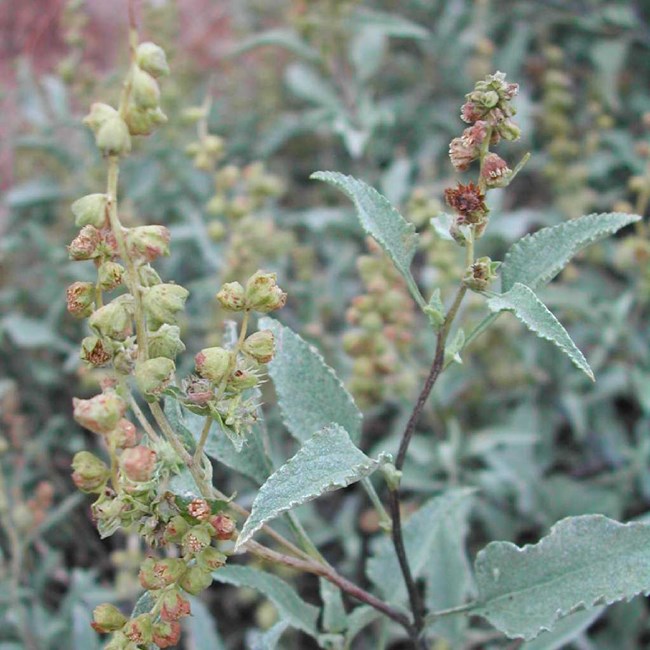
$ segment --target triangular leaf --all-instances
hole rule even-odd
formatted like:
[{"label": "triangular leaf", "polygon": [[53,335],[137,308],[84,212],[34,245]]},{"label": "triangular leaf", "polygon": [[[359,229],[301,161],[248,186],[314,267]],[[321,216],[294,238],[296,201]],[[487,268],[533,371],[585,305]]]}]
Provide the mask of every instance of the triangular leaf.
[{"label": "triangular leaf", "polygon": [[273,332],[276,342],[276,354],[268,366],[269,374],[273,380],[285,424],[292,435],[303,443],[315,432],[332,423],[337,423],[348,432],[353,442],[358,443],[361,433],[361,424],[362,416],[353,399],[333,370],[325,362],[320,353],[289,328],[270,318],[260,319],[260,327],[269,329]]},{"label": "triangular leaf", "polygon": [[237,540],[236,549],[244,545],[266,522],[291,509],[308,502],[328,492],[343,488],[372,473],[385,458],[374,460],[369,458],[352,443],[348,434],[341,426],[333,424],[317,432],[303,445],[301,449],[271,476],[260,489],[254,501],[250,515],[246,521]]},{"label": "triangular leaf", "polygon": [[405,279],[414,298],[422,308],[426,305],[410,271],[410,266],[417,248],[418,237],[414,225],[406,221],[387,199],[372,187],[357,179],[337,172],[321,171],[312,174],[310,178],[326,182],[340,190],[349,197],[354,204],[363,229],[374,238],[386,252]]},{"label": "triangular leaf", "polygon": [[542,630],[551,630],[558,620],[572,612],[625,599],[650,591],[650,526],[638,523],[621,524],[601,515],[586,515],[562,519],[539,543],[520,548],[509,542],[493,542],[480,552],[476,558],[475,569],[479,593],[478,605],[471,612],[486,618],[493,625],[510,637],[522,637],[528,640],[535,638]]},{"label": "triangular leaf", "polygon": [[509,291],[517,283],[524,284],[534,290],[546,284],[560,272],[573,256],[588,245],[614,233],[625,226],[639,220],[641,216],[623,213],[603,213],[588,215],[550,227],[544,228],[519,240],[509,250],[500,269],[502,281],[502,292]]},{"label": "triangular leaf", "polygon": [[491,312],[510,311],[533,332],[542,338],[551,342],[561,349],[577,367],[581,370],[593,381],[594,375],[588,363],[565,329],[557,319],[539,299],[531,289],[523,284],[517,283],[508,292],[491,297],[487,303]]}]

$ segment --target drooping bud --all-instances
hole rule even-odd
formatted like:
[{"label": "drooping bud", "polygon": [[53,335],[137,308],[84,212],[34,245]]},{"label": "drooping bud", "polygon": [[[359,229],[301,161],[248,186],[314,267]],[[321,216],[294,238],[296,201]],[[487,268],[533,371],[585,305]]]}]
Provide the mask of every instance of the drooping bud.
[{"label": "drooping bud", "polygon": [[174,378],[175,365],[173,360],[163,357],[157,357],[138,364],[135,370],[135,377],[138,388],[145,397],[158,398],[161,394]]},{"label": "drooping bud", "polygon": [[210,571],[215,571],[222,567],[226,564],[227,556],[222,553],[212,546],[209,546],[200,552],[196,559],[198,565]]},{"label": "drooping bud", "polygon": [[168,283],[156,285],[145,290],[143,294],[142,302],[144,310],[152,326],[156,328],[166,323],[171,325],[177,323],[177,314],[183,310],[185,305],[186,300],[189,295],[189,291],[180,285]]},{"label": "drooping bud", "polygon": [[168,229],[161,225],[149,225],[128,229],[125,234],[125,240],[130,257],[140,258],[147,262],[151,262],[161,256],[165,256],[169,255],[169,249],[170,233]]},{"label": "drooping bud", "polygon": [[109,435],[116,448],[123,449],[134,447],[137,443],[137,431],[135,426],[132,422],[125,418],[122,418],[118,423],[117,427]]},{"label": "drooping bud", "polygon": [[285,306],[287,296],[276,283],[277,274],[273,273],[266,273],[262,271],[257,271],[248,281],[246,285],[245,294],[247,308],[263,313],[267,313]]},{"label": "drooping bud", "polygon": [[488,257],[480,257],[467,269],[463,279],[463,284],[473,291],[480,292],[486,290],[491,282],[496,278],[496,269],[500,266],[500,262],[494,262]]},{"label": "drooping bud", "polygon": [[89,326],[101,337],[122,341],[132,334],[133,298],[130,294],[125,294],[116,298],[111,302],[96,310],[89,318]]},{"label": "drooping bud", "polygon": [[152,635],[153,643],[160,649],[176,646],[180,642],[181,626],[178,621],[173,621],[169,622],[164,620],[154,625]]},{"label": "drooping bud", "polygon": [[139,575],[139,581],[143,588],[153,590],[161,589],[177,582],[187,569],[186,563],[182,559],[176,558],[172,558],[160,559],[149,557],[142,563]]},{"label": "drooping bud", "polygon": [[196,565],[189,568],[180,581],[180,585],[184,590],[193,595],[197,595],[209,587],[212,582],[212,577],[211,572],[197,565]]},{"label": "drooping bud", "polygon": [[259,384],[260,378],[253,369],[241,367],[234,370],[228,380],[228,388],[235,392],[240,392],[254,387]]},{"label": "drooping bud", "polygon": [[231,353],[221,347],[212,347],[201,350],[195,357],[195,364],[197,372],[200,376],[211,381],[216,384],[221,382],[228,372],[231,366]]},{"label": "drooping bud", "polygon": [[244,342],[242,346],[242,351],[259,363],[267,363],[271,361],[275,352],[274,337],[271,330],[261,330],[249,336]]},{"label": "drooping bud", "polygon": [[71,210],[75,218],[75,224],[79,227],[90,225],[100,229],[104,226],[106,219],[107,194],[95,193],[84,196],[71,204]]},{"label": "drooping bud", "polygon": [[210,529],[200,525],[191,527],[185,534],[182,539],[182,544],[183,550],[186,555],[195,555],[211,544],[211,538]]},{"label": "drooping bud", "polygon": [[222,514],[218,514],[210,519],[210,523],[214,529],[217,539],[223,541],[231,539],[236,529],[236,525],[233,519],[226,515]]},{"label": "drooping bud", "polygon": [[66,295],[67,309],[69,313],[77,318],[84,318],[88,316],[92,313],[94,307],[95,289],[95,285],[90,282],[75,282],[67,288]]},{"label": "drooping bud", "polygon": [[101,126],[103,126],[107,120],[119,116],[118,111],[112,107],[104,103],[92,103],[89,114],[83,118],[83,123],[89,127],[96,135]]},{"label": "drooping bud", "polygon": [[87,225],[82,228],[77,236],[72,241],[68,247],[68,253],[71,260],[80,261],[92,259],[96,257],[100,254],[99,247],[102,242],[101,232],[93,226]]},{"label": "drooping bud", "polygon": [[200,521],[205,521],[210,517],[211,513],[211,508],[207,500],[200,498],[196,498],[189,503],[187,507],[189,515]]},{"label": "drooping bud", "polygon": [[456,188],[447,188],[445,191],[445,198],[448,205],[457,213],[461,215],[465,218],[466,223],[477,223],[483,220],[487,215],[489,211],[485,203],[485,196],[478,187],[471,182],[466,185],[458,183]]},{"label": "drooping bud", "polygon": [[169,68],[166,57],[165,51],[159,46],[152,42],[141,42],[136,49],[136,60],[139,67],[146,72],[155,77],[165,76],[169,74]]},{"label": "drooping bud", "polygon": [[91,493],[100,492],[110,476],[110,470],[106,464],[101,460],[88,451],[80,451],[75,454],[72,464],[74,471],[72,475],[72,479],[79,490],[86,493]]},{"label": "drooping bud", "polygon": [[131,140],[127,125],[120,115],[118,114],[108,118],[99,128],[96,134],[96,146],[106,155],[123,155],[131,152]]},{"label": "drooping bud", "polygon": [[185,346],[180,337],[180,328],[175,325],[171,325],[164,323],[158,330],[149,333],[148,344],[149,356],[153,358],[160,357],[165,357],[174,360],[177,355],[185,350]]},{"label": "drooping bud", "polygon": [[201,378],[195,376],[191,376],[183,381],[183,387],[186,397],[189,402],[198,406],[201,406],[206,404],[214,398],[214,387],[210,380]]},{"label": "drooping bud", "polygon": [[152,632],[153,624],[151,614],[146,613],[128,621],[124,627],[124,633],[128,639],[129,639],[138,646],[146,646],[152,642]]},{"label": "drooping bud", "polygon": [[[178,621],[180,618],[191,615],[191,610],[189,601],[183,597],[177,589],[171,589],[163,594],[161,598],[161,605],[160,614],[163,621],[171,622]],[[185,572],[184,576],[188,575]]]},{"label": "drooping bud", "polygon": [[244,310],[246,307],[246,298],[245,291],[241,284],[237,282],[231,282],[223,285],[216,297],[222,307],[227,310],[236,312]]},{"label": "drooping bud", "polygon": [[132,85],[132,97],[135,104],[139,107],[145,109],[152,109],[158,107],[160,100],[160,89],[154,77],[140,68],[135,66],[133,70]]},{"label": "drooping bud", "polygon": [[166,541],[177,543],[189,528],[189,524],[181,515],[176,515],[170,520],[165,528],[164,537]]},{"label": "drooping bud", "polygon": [[162,280],[159,275],[155,270],[155,269],[148,264],[143,265],[138,268],[138,273],[140,280],[141,285],[144,287],[149,287],[157,285],[162,283]]},{"label": "drooping bud", "polygon": [[96,336],[90,336],[84,338],[81,343],[80,359],[95,367],[100,367],[107,364],[113,357],[113,351],[107,346],[103,340]]},{"label": "drooping bud", "polygon": [[494,153],[488,153],[484,160],[481,174],[488,187],[503,187],[508,184],[512,171],[501,157]]},{"label": "drooping bud", "polygon": [[99,633],[109,633],[121,629],[128,619],[118,608],[108,603],[104,603],[97,606],[93,611],[93,621],[91,624],[92,628]]},{"label": "drooping bud", "polygon": [[140,445],[124,450],[120,457],[120,464],[123,472],[131,481],[138,482],[145,482],[151,479],[156,464],[157,458],[157,453],[150,448]]},{"label": "drooping bud", "polygon": [[102,290],[107,291],[111,291],[122,284],[125,270],[123,266],[119,263],[108,260],[100,265],[98,269],[98,281]]},{"label": "drooping bud", "polygon": [[127,406],[126,402],[113,391],[109,390],[90,399],[83,399],[73,398],[73,416],[76,422],[85,428],[97,434],[105,434],[111,432],[117,425],[120,419],[124,416]]},{"label": "drooping bud", "polygon": [[128,128],[130,135],[147,135],[151,134],[154,128],[154,123],[151,117],[151,110],[137,106],[133,103],[130,103],[125,113],[124,118]]}]

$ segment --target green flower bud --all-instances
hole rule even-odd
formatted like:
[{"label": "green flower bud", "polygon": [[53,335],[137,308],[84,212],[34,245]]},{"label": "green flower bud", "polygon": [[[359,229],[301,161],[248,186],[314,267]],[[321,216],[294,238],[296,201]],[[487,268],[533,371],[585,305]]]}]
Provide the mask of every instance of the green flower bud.
[{"label": "green flower bud", "polygon": [[129,480],[136,482],[145,482],[151,480],[157,461],[157,455],[155,451],[142,445],[138,445],[124,450],[120,457],[120,465],[122,470]]},{"label": "green flower bud", "polygon": [[[177,621],[181,618],[191,614],[190,602],[182,596],[178,589],[171,589],[163,594],[161,598],[161,604],[160,615],[163,621],[172,622]],[[187,576],[187,571],[183,576]]]},{"label": "green flower bud", "polygon": [[98,269],[98,281],[102,290],[107,291],[111,291],[122,284],[125,269],[121,264],[108,260],[100,265]]},{"label": "green flower bud", "polygon": [[101,232],[91,225],[83,226],[76,238],[72,240],[68,248],[68,253],[71,260],[78,261],[88,260],[98,257],[101,252],[99,248],[102,242]]},{"label": "green flower bud", "polygon": [[139,575],[139,579],[140,583],[144,589],[158,590],[176,583],[185,572],[187,568],[185,561],[177,558],[172,558],[160,559],[149,557],[142,563]]},{"label": "green flower bud", "polygon": [[96,134],[96,146],[106,155],[123,155],[131,152],[131,141],[127,125],[119,114],[106,120],[99,128]]},{"label": "green flower bud", "polygon": [[286,302],[287,296],[276,283],[277,274],[273,273],[266,273],[262,271],[257,271],[247,282],[245,291],[246,305],[248,308],[262,313],[267,313],[283,307]]},{"label": "green flower bud", "polygon": [[160,107],[157,107],[149,110],[148,115],[151,121],[154,126],[157,126],[168,123],[168,118],[166,114],[165,114]]},{"label": "green flower bud", "polygon": [[239,392],[258,386],[260,379],[259,377],[253,370],[246,368],[237,368],[228,379],[228,388],[235,392]]},{"label": "green flower bud", "polygon": [[135,377],[138,388],[145,397],[158,398],[161,394],[174,378],[175,365],[173,360],[163,357],[158,357],[143,362],[137,365],[135,371]]},{"label": "green flower bud", "polygon": [[125,236],[126,245],[130,256],[142,259],[147,262],[151,262],[161,256],[165,256],[169,255],[169,250],[170,232],[166,227],[159,225],[150,225],[132,228],[126,231]]},{"label": "green flower bud", "polygon": [[189,568],[180,581],[180,585],[184,590],[193,595],[197,595],[209,587],[212,582],[212,576],[210,571],[197,565],[196,565]]},{"label": "green flower bud", "polygon": [[67,309],[70,314],[78,318],[83,318],[87,317],[93,312],[95,293],[95,285],[90,282],[75,282],[67,288],[66,295]]},{"label": "green flower bud", "polygon": [[125,414],[127,407],[126,402],[113,391],[109,390],[86,400],[73,397],[73,416],[76,422],[85,428],[95,433],[100,434],[110,433],[117,425],[119,421]]},{"label": "green flower bud", "polygon": [[508,119],[501,123],[497,126],[497,130],[500,136],[506,140],[510,141],[514,141],[519,139],[521,135],[521,130],[519,126],[510,120]]},{"label": "green flower bud", "polygon": [[243,311],[246,307],[246,296],[245,291],[241,284],[237,282],[231,282],[223,285],[216,297],[222,307],[229,311]]},{"label": "green flower bud", "polygon": [[86,451],[82,451],[76,453],[73,459],[72,466],[73,470],[72,479],[79,490],[86,493],[96,493],[101,492],[106,482],[110,476],[110,470],[106,464],[91,453]]},{"label": "green flower bud", "polygon": [[207,229],[208,235],[212,241],[219,242],[225,237],[226,233],[226,229],[223,223],[219,221],[213,221],[207,225]]},{"label": "green flower bud", "polygon": [[139,108],[148,109],[152,109],[158,107],[160,100],[160,89],[154,77],[140,68],[136,66],[133,71],[132,84],[132,97],[134,102]]},{"label": "green flower bud", "polygon": [[149,288],[144,292],[142,302],[145,313],[155,328],[163,324],[175,324],[177,321],[177,314],[183,310],[189,293],[187,289],[177,284],[166,283],[164,284],[159,284]]},{"label": "green flower bud", "polygon": [[89,336],[82,339],[80,356],[81,360],[93,366],[98,367],[106,365],[113,357],[113,351],[104,341],[96,336]]},{"label": "green flower bud", "polygon": [[201,106],[193,106],[191,107],[187,107],[181,112],[181,117],[184,122],[188,124],[193,124],[207,117],[207,112],[205,108]]},{"label": "green flower bud", "polygon": [[151,615],[146,613],[128,621],[124,627],[124,633],[128,639],[129,639],[138,646],[146,646],[152,642],[152,632],[153,624]]},{"label": "green flower bud", "polygon": [[169,67],[166,59],[166,55],[164,50],[153,42],[144,42],[139,44],[136,50],[136,60],[139,67],[146,72],[155,77],[165,76],[169,74]]},{"label": "green flower bud", "polygon": [[164,323],[158,330],[149,333],[148,344],[149,355],[151,358],[162,357],[173,359],[180,353],[186,349],[184,344],[180,338],[180,328],[175,325],[171,325]]},{"label": "green flower bud", "polygon": [[118,608],[108,603],[104,603],[97,606],[93,611],[93,621],[91,624],[92,628],[99,633],[106,633],[115,631],[122,628],[128,619]]},{"label": "green flower bud", "polygon": [[182,544],[184,555],[195,555],[211,544],[211,534],[209,529],[204,526],[198,525],[190,528],[185,534],[182,539]]},{"label": "green flower bud", "polygon": [[168,542],[178,543],[189,528],[189,524],[181,515],[175,515],[168,523],[165,529],[164,537]]},{"label": "green flower bud", "polygon": [[227,208],[227,204],[226,200],[223,196],[219,195],[214,195],[208,202],[205,207],[207,214],[214,216],[220,216],[226,213]]},{"label": "green flower bud", "polygon": [[147,135],[151,134],[155,126],[150,114],[150,110],[148,109],[139,107],[132,103],[130,103],[126,111],[124,118],[128,128],[130,135]]},{"label": "green flower bud", "polygon": [[111,118],[119,117],[118,111],[112,107],[104,103],[92,103],[89,114],[83,119],[83,123],[89,127],[96,135],[100,128]]},{"label": "green flower bud", "polygon": [[223,167],[215,174],[215,185],[218,192],[225,189],[232,189],[240,179],[241,173],[240,169],[235,165],[230,164]]},{"label": "green flower bud", "polygon": [[157,272],[148,264],[138,267],[138,273],[140,280],[141,285],[144,287],[149,287],[157,285],[162,283],[162,280]]},{"label": "green flower bud", "polygon": [[164,620],[154,625],[153,630],[153,643],[160,649],[176,646],[180,642],[181,626],[178,621],[174,621],[168,622]]},{"label": "green flower bud", "polygon": [[242,351],[259,363],[267,363],[271,361],[275,352],[274,337],[271,330],[261,330],[249,336],[244,342],[242,346]]},{"label": "green flower bud", "polygon": [[224,142],[222,138],[216,135],[208,135],[203,139],[202,143],[205,150],[208,154],[215,156],[219,156],[223,152],[224,148]]},{"label": "green flower bud", "polygon": [[117,630],[113,635],[108,643],[104,646],[104,650],[138,650],[138,646],[132,643],[126,636],[123,632]]},{"label": "green flower bud", "polygon": [[90,225],[100,229],[104,226],[106,219],[107,194],[96,193],[87,195],[74,202],[71,206],[71,210],[75,218],[75,224],[79,227]]},{"label": "green flower bud", "polygon": [[197,372],[200,376],[211,381],[216,384],[221,382],[228,372],[231,366],[231,353],[221,347],[212,347],[201,350],[195,357],[195,364]]},{"label": "green flower bud", "polygon": [[210,571],[215,571],[222,567],[226,564],[227,556],[220,552],[215,547],[210,546],[199,552],[201,553],[196,557],[198,566]]},{"label": "green flower bud", "polygon": [[480,257],[467,269],[463,279],[463,284],[473,291],[480,292],[486,290],[491,282],[496,278],[496,269],[500,266],[500,262],[494,262],[488,257]]},{"label": "green flower bud", "polygon": [[96,310],[89,318],[89,325],[100,337],[123,341],[132,334],[133,298],[130,294],[126,294],[116,298],[106,305]]}]

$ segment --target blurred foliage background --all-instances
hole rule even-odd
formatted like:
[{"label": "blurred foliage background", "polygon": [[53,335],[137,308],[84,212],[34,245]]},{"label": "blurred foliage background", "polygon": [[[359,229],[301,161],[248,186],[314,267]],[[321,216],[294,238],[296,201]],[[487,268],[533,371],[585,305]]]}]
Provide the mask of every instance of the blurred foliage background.
[{"label": "blurred foliage background", "polygon": [[[123,170],[124,223],[163,223],[172,230],[173,255],[164,262],[164,274],[192,290],[184,326],[187,371],[193,354],[223,330],[213,297],[222,281],[246,279],[257,267],[276,271],[290,299],[280,318],[318,347],[365,409],[363,449],[396,451],[399,434],[433,355],[433,337],[388,261],[363,238],[349,207],[332,191],[307,179],[314,170],[329,169],[353,174],[380,189],[424,235],[416,263],[418,281],[428,294],[438,286],[446,299],[463,271],[458,249],[429,224],[442,210],[442,194],[455,177],[447,156],[448,142],[460,132],[459,105],[476,80],[498,69],[522,87],[516,103],[523,137],[508,153],[514,161],[529,150],[533,157],[516,181],[492,203],[493,219],[478,253],[499,259],[510,243],[527,232],[595,211],[647,212],[650,189],[650,6],[643,1],[557,0],[141,0],[142,35],[166,47],[173,71],[161,100],[170,123],[151,139],[141,139]],[[69,203],[103,185],[104,167],[81,120],[92,101],[116,101],[127,56],[125,6],[98,0],[0,1],[0,65],[2,116],[0,123],[0,413],[4,501],[0,502],[0,650],[95,650],[102,642],[89,626],[92,606],[106,599],[128,606],[138,597],[137,569],[145,549],[121,534],[100,542],[89,516],[89,501],[73,489],[69,465],[74,452],[97,444],[71,420],[71,397],[90,395],[101,377],[81,366],[77,349],[84,332],[65,310],[64,291],[81,272],[68,261],[65,245],[75,234]],[[650,506],[650,329],[650,240],[644,224],[589,250],[544,291],[544,300],[566,325],[597,374],[595,386],[506,315],[440,380],[411,449],[403,484],[412,508],[449,485],[473,486],[479,491],[458,532],[470,557],[490,540],[534,541],[562,516],[599,512],[621,520],[647,517]],[[363,559],[382,535],[365,495],[351,488],[301,510],[308,532],[345,574],[366,585]],[[181,647],[249,648],[276,619],[275,608],[253,591],[218,584],[193,609]],[[638,598],[586,621],[564,645],[533,646],[601,649],[650,647],[647,601]],[[465,625],[441,628],[437,649],[514,647],[474,618]],[[269,388],[266,400],[274,456],[281,460],[292,454],[293,444],[282,426]],[[219,465],[214,471],[221,488],[249,506],[257,485]],[[312,578],[285,574],[307,601],[318,601],[317,584]],[[317,647],[295,630],[284,635],[278,648]],[[467,332],[481,319],[478,299],[461,316]],[[461,594],[472,594],[471,575],[465,571],[454,581]],[[210,104],[207,119],[192,125],[192,107]],[[384,647],[398,648],[393,627],[381,630]],[[365,631],[361,631],[353,647],[372,648]],[[205,132],[218,136],[205,147]]]}]

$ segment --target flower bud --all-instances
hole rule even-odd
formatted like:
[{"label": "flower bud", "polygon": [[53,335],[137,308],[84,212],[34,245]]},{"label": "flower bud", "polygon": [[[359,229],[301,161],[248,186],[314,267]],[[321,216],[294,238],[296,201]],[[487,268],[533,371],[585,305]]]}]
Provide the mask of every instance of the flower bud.
[{"label": "flower bud", "polygon": [[93,611],[93,621],[91,624],[92,628],[99,633],[106,633],[115,631],[121,629],[127,621],[127,619],[118,608],[108,603],[104,603],[97,606]]},{"label": "flower bud", "polygon": [[237,368],[228,379],[228,388],[235,392],[240,392],[254,387],[258,385],[260,380],[259,376],[252,370],[248,368]]},{"label": "flower bud", "polygon": [[155,270],[155,269],[148,264],[138,267],[138,273],[140,280],[141,285],[144,287],[149,287],[157,285],[162,283],[162,280],[159,275]]},{"label": "flower bud", "polygon": [[88,316],[92,313],[94,307],[95,289],[95,285],[90,282],[75,282],[67,288],[66,294],[67,308],[70,314],[78,318],[84,318]]},{"label": "flower bud", "polygon": [[140,68],[154,77],[164,76],[169,74],[169,67],[166,58],[165,51],[159,46],[152,42],[141,42],[136,49],[136,62]]},{"label": "flower bud", "polygon": [[154,128],[154,124],[151,118],[150,111],[149,109],[142,108],[132,103],[130,103],[125,113],[124,118],[128,128],[130,135],[147,135],[151,134]]},{"label": "flower bud", "polygon": [[187,399],[189,403],[199,406],[205,405],[214,398],[214,387],[211,381],[194,376],[192,376],[183,382],[183,388]]},{"label": "flower bud", "polygon": [[186,555],[195,555],[211,544],[211,534],[209,528],[199,525],[190,528],[185,534],[182,539],[182,544],[183,550]]},{"label": "flower bud", "polygon": [[267,363],[271,361],[274,355],[275,350],[273,333],[269,330],[261,330],[253,334],[246,339],[242,346],[242,351],[259,363]]},{"label": "flower bud", "polygon": [[81,343],[80,359],[93,366],[98,367],[106,365],[113,357],[113,351],[108,347],[104,341],[96,336],[90,336],[84,338]]},{"label": "flower bud", "polygon": [[75,421],[85,428],[97,434],[105,434],[111,432],[117,425],[119,421],[125,414],[127,407],[126,402],[113,391],[107,391],[87,400],[75,398],[73,398],[73,405],[74,409],[73,414]]},{"label": "flower bud", "polygon": [[89,326],[101,337],[122,341],[132,334],[133,296],[126,294],[116,298],[111,302],[96,310],[89,318]]},{"label": "flower bud", "polygon": [[129,639],[138,646],[146,646],[152,642],[152,630],[153,626],[151,614],[146,613],[128,621],[124,627],[124,633],[128,639]]},{"label": "flower bud", "polygon": [[236,312],[244,310],[246,307],[246,298],[244,289],[240,283],[236,282],[233,282],[224,284],[216,296],[217,299],[222,307],[227,310]]},{"label": "flower bud", "polygon": [[132,87],[132,97],[134,102],[139,108],[146,109],[152,109],[158,107],[160,100],[160,89],[154,77],[137,66],[133,68]]},{"label": "flower bud", "polygon": [[142,362],[136,366],[135,377],[138,388],[144,396],[156,398],[161,394],[174,378],[175,365],[173,360],[163,357],[158,357]]},{"label": "flower bud", "polygon": [[521,135],[521,130],[519,126],[515,123],[508,119],[504,121],[497,126],[497,130],[500,136],[506,140],[511,141],[515,141],[519,139]]},{"label": "flower bud", "polygon": [[120,457],[120,463],[122,470],[129,480],[136,482],[145,482],[151,479],[156,464],[157,458],[156,452],[145,446],[140,445],[131,448],[125,449]]},{"label": "flower bud", "polygon": [[197,565],[196,565],[189,568],[180,581],[180,585],[184,590],[193,595],[197,595],[209,587],[212,582],[212,577],[211,572]]},{"label": "flower bud", "polygon": [[111,638],[108,643],[104,646],[104,650],[137,650],[137,646],[132,643],[126,636],[122,631],[116,631]]},{"label": "flower bud", "polygon": [[262,271],[257,271],[247,282],[245,291],[246,303],[247,307],[253,310],[263,313],[267,313],[283,307],[286,302],[287,295],[276,285],[276,273],[266,273]]},{"label": "flower bud", "polygon": [[213,571],[217,570],[226,564],[227,557],[215,548],[210,546],[201,551],[197,558],[197,564],[201,567],[205,568],[206,570]]},{"label": "flower bud", "polygon": [[223,514],[219,514],[210,519],[210,524],[214,529],[216,538],[221,541],[230,540],[232,537],[236,529],[236,523],[228,516]]},{"label": "flower bud", "polygon": [[116,448],[123,449],[135,447],[137,443],[137,431],[135,426],[132,422],[125,418],[121,418],[114,430],[109,435]]},{"label": "flower bud", "polygon": [[104,103],[92,103],[89,114],[83,119],[83,123],[89,127],[96,135],[101,126],[105,124],[107,120],[119,116],[118,111],[112,107]]},{"label": "flower bud", "polygon": [[148,349],[150,358],[163,357],[173,359],[180,353],[185,350],[185,346],[180,338],[180,328],[175,325],[171,325],[164,323],[158,330],[149,333],[148,342]]},{"label": "flower bud", "polygon": [[224,146],[224,142],[222,138],[216,135],[208,135],[203,139],[202,143],[205,150],[208,154],[215,156],[219,156],[223,152]]},{"label": "flower bud", "polygon": [[483,166],[481,173],[488,187],[503,187],[508,184],[512,171],[501,157],[494,153],[488,153],[484,160]]},{"label": "flower bud", "polygon": [[488,257],[480,257],[467,269],[463,279],[463,284],[473,291],[480,292],[486,290],[491,282],[496,278],[496,270],[499,266],[501,262],[494,262]]},{"label": "flower bud", "polygon": [[122,155],[131,152],[131,141],[127,125],[119,114],[118,115],[108,118],[99,128],[96,134],[96,146],[106,155]]},{"label": "flower bud", "polygon": [[180,642],[181,626],[178,621],[173,621],[169,622],[164,620],[154,625],[152,636],[153,642],[157,647],[162,649],[175,646]]},{"label": "flower bud", "polygon": [[142,563],[139,575],[139,579],[140,583],[144,589],[158,590],[176,583],[185,572],[187,568],[186,564],[182,559],[172,558],[160,559],[149,557]]},{"label": "flower bud", "polygon": [[108,260],[100,265],[98,269],[98,281],[102,290],[107,291],[111,291],[122,284],[125,269],[121,264]]},{"label": "flower bud", "polygon": [[156,285],[147,289],[143,294],[142,302],[144,310],[152,325],[156,327],[166,323],[172,325],[176,323],[177,319],[176,315],[184,309],[185,303],[189,294],[188,290],[180,285],[168,283]]},{"label": "flower bud", "polygon": [[188,514],[199,521],[205,521],[211,516],[211,508],[207,500],[200,498],[195,498],[187,505]]},{"label": "flower bud", "polygon": [[201,350],[195,357],[195,364],[197,372],[200,376],[211,381],[216,384],[221,382],[228,372],[231,366],[231,353],[221,347],[212,347]]},{"label": "flower bud", "polygon": [[182,537],[189,528],[189,524],[181,515],[176,515],[170,520],[165,528],[164,537],[166,541],[175,543],[179,542]]},{"label": "flower bud", "polygon": [[163,621],[172,622],[177,621],[181,618],[191,614],[190,602],[182,596],[177,589],[171,589],[163,594],[161,598],[161,604],[160,615]]},{"label": "flower bud", "polygon": [[107,194],[96,193],[87,195],[74,202],[71,206],[71,210],[75,218],[75,224],[79,227],[90,225],[100,229],[104,226],[106,219]]},{"label": "flower bud", "polygon": [[149,225],[132,228],[126,231],[125,236],[126,245],[130,256],[143,259],[148,262],[154,261],[157,257],[169,255],[169,250],[170,232],[166,227],[159,225]]},{"label": "flower bud", "polygon": [[99,248],[102,241],[101,232],[91,225],[87,225],[82,228],[77,236],[72,241],[68,247],[68,253],[71,260],[78,261],[88,260],[99,256],[100,252]]},{"label": "flower bud", "polygon": [[88,451],[76,452],[72,462],[73,473],[72,478],[78,489],[86,493],[92,493],[101,492],[104,485],[110,476],[110,470],[106,464],[101,460]]}]

